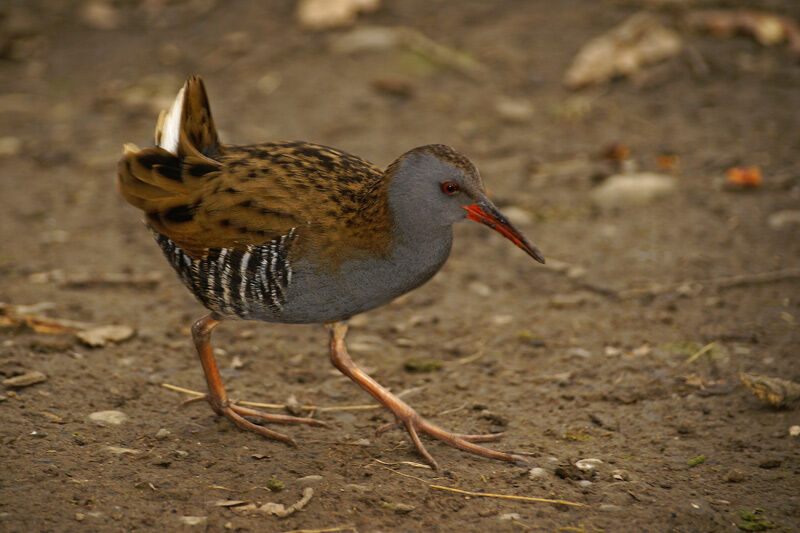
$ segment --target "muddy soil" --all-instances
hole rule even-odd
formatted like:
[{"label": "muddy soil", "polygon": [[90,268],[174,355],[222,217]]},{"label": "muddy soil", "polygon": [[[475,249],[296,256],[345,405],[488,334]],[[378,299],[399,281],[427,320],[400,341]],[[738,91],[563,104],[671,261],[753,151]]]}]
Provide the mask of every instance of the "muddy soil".
[{"label": "muddy soil", "polygon": [[[68,320],[131,326],[137,333],[127,341],[91,349],[70,334],[44,335],[22,325],[0,328],[0,378],[7,379],[38,370],[46,380],[23,388],[0,388],[0,531],[292,531],[675,531],[800,530],[800,438],[789,434],[800,418],[796,405],[778,409],[764,405],[738,381],[742,371],[800,381],[800,284],[791,273],[757,284],[753,275],[800,268],[799,226],[790,219],[800,206],[800,65],[784,46],[763,47],[747,36],[720,38],[693,32],[678,24],[683,10],[738,2],[484,1],[439,2],[385,0],[377,12],[360,16],[357,24],[412,28],[485,66],[476,76],[401,47],[342,54],[334,44],[348,29],[314,33],[298,26],[292,1],[175,2],[5,2],[0,67],[0,301],[16,305],[43,304],[36,312]],[[205,385],[187,328],[204,312],[172,273],[135,210],[115,193],[115,165],[124,142],[150,145],[156,116],[191,72],[204,76],[221,137],[232,144],[297,138],[332,145],[385,165],[409,148],[428,143],[450,143],[477,163],[492,194],[551,261],[543,268],[500,236],[476,224],[459,224],[450,261],[426,287],[355,319],[348,339],[354,359],[434,422],[462,433],[506,432],[496,447],[524,454],[531,463],[524,467],[475,457],[433,441],[427,444],[442,470],[425,469],[402,430],[375,437],[374,428],[392,420],[383,409],[314,411],[333,428],[284,427],[300,444],[294,448],[238,430],[200,402],[177,408],[189,395],[166,389],[163,383],[201,391]],[[323,327],[227,322],[214,332],[219,361],[230,395],[241,400],[333,407],[369,404],[372,399],[330,367]],[[562,88],[562,77],[580,46],[645,7],[677,30],[689,50],[627,79],[577,93]],[[672,190],[647,204],[599,208],[592,195],[620,167],[672,176]],[[732,166],[759,166],[762,186],[742,191],[726,186],[724,174]],[[296,503],[308,486],[314,493],[303,509],[283,519],[241,506]],[[565,500],[582,506],[463,495],[431,485],[476,492]],[[105,274],[160,275],[151,285],[93,283]],[[792,0],[745,3],[799,19],[800,6]],[[128,420],[118,425],[97,425],[88,415],[105,410],[122,411]],[[98,279],[70,285],[47,273],[56,270],[68,277],[84,273]],[[418,373],[405,368],[414,357],[432,360]],[[575,467],[582,459],[595,459],[593,471]]]}]

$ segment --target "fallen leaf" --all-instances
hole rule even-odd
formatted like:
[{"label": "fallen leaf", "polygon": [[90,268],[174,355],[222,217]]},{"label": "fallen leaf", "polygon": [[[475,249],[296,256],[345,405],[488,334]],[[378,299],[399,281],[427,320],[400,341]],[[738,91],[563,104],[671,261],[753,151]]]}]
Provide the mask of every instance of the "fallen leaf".
[{"label": "fallen leaf", "polygon": [[314,493],[314,489],[311,487],[307,487],[303,489],[303,495],[300,500],[288,507],[286,507],[282,504],[271,502],[266,503],[258,508],[259,511],[280,517],[287,517],[302,509],[311,499]]},{"label": "fallen leaf", "polygon": [[793,401],[800,399],[800,384],[790,381],[784,379],[754,374],[740,373],[739,376],[743,384],[760,399],[765,402],[777,407],[782,407]]},{"label": "fallen leaf", "polygon": [[5,379],[1,382],[4,386],[15,389],[27,387],[47,380],[47,376],[41,372],[37,371],[32,371],[20,375]]},{"label": "fallen leaf", "polygon": [[689,27],[697,30],[706,31],[718,37],[730,37],[736,34],[743,34],[751,36],[760,44],[764,46],[771,46],[786,42],[790,52],[794,54],[800,54],[800,27],[795,20],[788,17],[776,15],[768,12],[744,9],[734,10],[701,10],[692,12],[687,15],[686,20]]},{"label": "fallen leaf", "polygon": [[242,500],[217,500],[211,503],[216,507],[224,507],[228,508],[232,507],[236,507],[248,504],[250,502]]},{"label": "fallen leaf", "polygon": [[120,342],[129,339],[134,335],[134,331],[132,327],[121,325],[111,325],[107,326],[101,326],[88,329],[79,332],[75,335],[79,340],[92,347],[99,347],[104,346],[109,342]]},{"label": "fallen leaf", "polygon": [[563,82],[566,87],[573,89],[603,83],[617,76],[630,76],[638,72],[644,67],[677,55],[683,47],[682,39],[676,32],[662,25],[653,14],[642,12],[633,15],[605,34],[591,40],[580,49],[566,73]]},{"label": "fallen leaf", "polygon": [[762,183],[762,174],[760,168],[756,166],[750,166],[746,167],[733,167],[727,170],[726,173],[727,182],[731,185],[739,187],[759,187]]}]

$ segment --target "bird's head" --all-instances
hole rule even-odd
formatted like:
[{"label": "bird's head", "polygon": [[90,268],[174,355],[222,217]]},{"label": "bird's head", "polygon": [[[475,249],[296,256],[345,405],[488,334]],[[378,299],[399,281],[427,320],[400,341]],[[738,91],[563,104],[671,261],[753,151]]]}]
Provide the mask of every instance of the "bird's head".
[{"label": "bird's head", "polygon": [[437,227],[447,227],[466,218],[486,225],[510,240],[538,262],[545,263],[544,258],[537,248],[503,215],[488,197],[479,172],[469,159],[445,145],[426,145],[412,150],[401,156],[386,170],[391,179],[389,186],[390,194],[390,205],[396,217],[401,216],[406,223],[433,230]]}]

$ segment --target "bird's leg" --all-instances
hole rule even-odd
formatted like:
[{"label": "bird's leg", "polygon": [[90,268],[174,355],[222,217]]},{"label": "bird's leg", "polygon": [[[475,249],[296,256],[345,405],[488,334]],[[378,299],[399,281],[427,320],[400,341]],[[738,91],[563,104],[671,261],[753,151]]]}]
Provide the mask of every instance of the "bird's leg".
[{"label": "bird's leg", "polygon": [[290,424],[305,424],[321,426],[328,426],[323,422],[314,419],[275,414],[270,414],[238,405],[230,401],[225,390],[210,342],[210,337],[213,330],[220,322],[212,313],[196,321],[192,327],[192,335],[204,372],[208,387],[208,394],[185,403],[206,399],[216,413],[225,417],[241,428],[252,431],[264,436],[295,445],[294,440],[287,436],[246,420],[243,416],[251,416],[268,422]]},{"label": "bird's leg", "polygon": [[520,456],[497,451],[475,444],[473,442],[491,440],[498,437],[494,435],[465,435],[448,432],[426,420],[407,404],[378,383],[357,366],[350,358],[345,345],[347,326],[345,322],[333,322],[326,325],[330,333],[330,355],[333,365],[356,383],[392,412],[396,417],[399,423],[387,425],[391,427],[401,424],[405,426],[419,454],[434,468],[438,468],[436,461],[426,450],[419,437],[419,433],[424,433],[449,445],[466,451],[487,457],[512,462],[522,462],[526,460]]}]

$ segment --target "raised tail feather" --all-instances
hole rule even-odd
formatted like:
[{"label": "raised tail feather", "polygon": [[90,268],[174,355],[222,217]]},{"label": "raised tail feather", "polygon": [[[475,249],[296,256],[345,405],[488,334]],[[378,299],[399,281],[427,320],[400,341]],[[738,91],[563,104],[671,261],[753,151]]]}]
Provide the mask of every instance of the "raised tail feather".
[{"label": "raised tail feather", "polygon": [[[220,164],[214,159],[222,150],[213,121],[205,89],[201,78],[192,75],[184,84],[169,111],[160,113],[155,134],[155,147],[140,150],[132,144],[125,145],[124,154],[118,165],[118,190],[125,200],[146,213],[148,222],[160,233],[178,236],[181,232],[180,225],[191,219],[190,209],[196,205],[209,176],[219,170]],[[193,172],[185,172],[185,168],[192,168]]]},{"label": "raised tail feather", "polygon": [[212,157],[219,149],[218,136],[213,121],[206,91],[202,79],[198,76],[192,76],[187,79],[168,112],[162,111],[157,122],[155,137],[155,142],[157,146],[164,149],[177,156],[189,156]]}]

